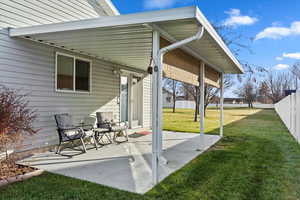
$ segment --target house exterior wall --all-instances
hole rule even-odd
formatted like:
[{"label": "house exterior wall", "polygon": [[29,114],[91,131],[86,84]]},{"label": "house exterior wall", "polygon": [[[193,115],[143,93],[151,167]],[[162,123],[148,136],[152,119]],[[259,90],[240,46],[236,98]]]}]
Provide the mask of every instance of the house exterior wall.
[{"label": "house exterior wall", "polygon": [[[55,23],[79,20],[93,18],[101,16],[113,15],[108,10],[109,6],[107,5],[106,0],[63,0],[65,1],[59,0],[6,0],[0,2],[0,28],[15,27],[20,27],[36,25],[45,24]],[[99,1],[102,1],[100,6]]]},{"label": "house exterior wall", "polygon": [[[0,85],[4,85],[10,88],[18,89],[23,93],[28,94],[29,105],[37,111],[38,117],[34,125],[38,129],[42,129],[32,138],[25,141],[23,149],[28,149],[41,147],[50,145],[57,144],[58,140],[58,136],[56,130],[56,126],[54,118],[54,114],[67,112],[73,115],[75,122],[78,122],[85,117],[98,111],[113,111],[116,119],[119,119],[119,115],[120,111],[118,102],[118,98],[120,93],[120,76],[112,72],[115,67],[123,67],[112,63],[96,59],[88,58],[92,60],[92,87],[91,93],[87,94],[73,93],[63,93],[55,91],[55,57],[56,51],[73,55],[77,55],[56,48],[26,40],[20,39],[9,38],[7,29],[0,30]],[[151,111],[150,95],[151,85],[150,77],[146,77],[143,81],[144,105],[143,119],[144,127],[149,127],[151,123],[151,119],[150,115]],[[80,55],[80,57],[87,58],[87,57]]]}]

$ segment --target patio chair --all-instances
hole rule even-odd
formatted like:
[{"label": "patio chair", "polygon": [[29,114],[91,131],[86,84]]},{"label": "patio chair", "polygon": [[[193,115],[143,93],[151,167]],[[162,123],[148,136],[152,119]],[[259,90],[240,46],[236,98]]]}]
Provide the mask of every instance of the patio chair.
[{"label": "patio chair", "polygon": [[125,137],[126,140],[124,141],[128,141],[128,132],[127,134],[128,127],[125,123],[121,122],[116,122],[113,115],[113,112],[98,112],[96,113],[97,121],[97,127],[100,128],[105,128],[109,130],[110,132],[114,133],[113,140],[113,141],[118,142],[117,139],[119,137]]},{"label": "patio chair", "polygon": [[97,144],[93,130],[89,128],[86,128],[89,126],[83,127],[85,125],[79,126],[75,126],[73,123],[72,116],[66,113],[62,114],[58,114],[54,116],[57,125],[57,129],[59,137],[59,145],[58,145],[56,153],[60,153],[60,148],[62,143],[68,142],[72,142],[76,140],[80,140],[83,148],[83,153],[87,152],[86,151],[86,146],[84,140],[86,138],[93,138],[95,145],[96,149],[98,149]]}]

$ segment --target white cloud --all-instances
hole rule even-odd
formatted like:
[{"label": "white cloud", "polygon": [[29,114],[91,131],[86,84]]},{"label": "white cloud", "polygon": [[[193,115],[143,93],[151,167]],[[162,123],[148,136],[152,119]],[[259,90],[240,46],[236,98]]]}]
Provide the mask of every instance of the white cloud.
[{"label": "white cloud", "polygon": [[277,62],[278,61],[282,61],[284,59],[281,57],[276,57]]},{"label": "white cloud", "polygon": [[170,7],[176,3],[176,0],[145,0],[144,3],[144,7],[147,9],[153,9],[158,8],[160,9]]},{"label": "white cloud", "polygon": [[251,25],[257,22],[258,20],[257,18],[244,15],[241,15],[241,13],[239,9],[231,9],[231,10],[224,12],[230,16],[223,22],[224,27],[225,26],[232,26],[234,27],[244,25]]},{"label": "white cloud", "polygon": [[277,70],[281,70],[289,68],[289,65],[285,64],[278,64],[273,67]]},{"label": "white cloud", "polygon": [[293,35],[300,35],[300,21],[296,21],[292,23],[290,27],[284,27],[278,26],[268,27],[256,35],[255,40],[264,39],[262,38],[277,39],[281,39],[281,38]]},{"label": "white cloud", "polygon": [[283,57],[288,58],[294,59],[298,59],[299,61],[300,57],[300,52],[296,52],[298,53],[283,53]]},{"label": "white cloud", "polygon": [[232,9],[228,11],[225,11],[225,13],[231,16],[239,16],[240,14],[240,10],[238,9]]}]

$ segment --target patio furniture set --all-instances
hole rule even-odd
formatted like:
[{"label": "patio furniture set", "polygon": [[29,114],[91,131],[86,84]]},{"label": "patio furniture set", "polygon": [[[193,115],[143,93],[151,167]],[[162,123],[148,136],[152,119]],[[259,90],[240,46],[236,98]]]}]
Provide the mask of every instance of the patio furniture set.
[{"label": "patio furniture set", "polygon": [[[85,154],[87,150],[86,147],[85,140],[89,139],[93,140],[94,145],[96,149],[98,149],[98,145],[102,146],[108,144],[126,142],[128,141],[128,132],[127,134],[128,127],[126,123],[122,122],[116,122],[112,112],[97,112],[95,117],[90,116],[85,118],[79,125],[74,125],[72,117],[69,113],[58,114],[54,115],[57,126],[57,129],[59,137],[59,143],[56,152],[58,155],[61,151],[61,146],[63,143],[70,142],[72,143],[76,140],[80,140],[83,149],[82,150]],[[123,137],[126,139],[123,141],[118,141],[118,137]],[[104,137],[109,142],[104,142]],[[111,138],[111,132],[114,135]]]}]

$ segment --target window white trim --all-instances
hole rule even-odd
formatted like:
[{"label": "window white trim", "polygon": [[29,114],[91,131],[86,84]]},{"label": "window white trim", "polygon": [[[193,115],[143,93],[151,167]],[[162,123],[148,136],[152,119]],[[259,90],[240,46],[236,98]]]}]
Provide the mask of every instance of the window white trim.
[{"label": "window white trim", "polygon": [[[69,54],[58,52],[56,52],[55,59],[55,90],[56,92],[67,93],[73,93],[86,94],[90,94],[92,91],[92,60],[78,56],[76,56]],[[73,90],[62,90],[57,88],[58,84],[57,82],[58,68],[58,57],[59,55],[72,58],[73,60]],[[84,61],[89,62],[90,66],[89,73],[89,91],[80,91],[76,90],[76,60],[80,60]]]}]

